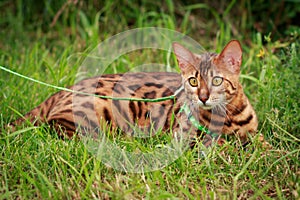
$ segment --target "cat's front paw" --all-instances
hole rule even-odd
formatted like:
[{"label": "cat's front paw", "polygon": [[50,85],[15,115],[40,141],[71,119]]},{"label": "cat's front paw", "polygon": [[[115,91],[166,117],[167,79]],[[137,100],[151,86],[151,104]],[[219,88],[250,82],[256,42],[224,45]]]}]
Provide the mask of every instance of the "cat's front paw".
[{"label": "cat's front paw", "polygon": [[205,147],[209,147],[213,145],[214,144],[218,144],[220,146],[225,145],[223,144],[227,141],[223,138],[221,138],[221,135],[219,135],[215,137],[213,137],[209,134],[205,134],[204,139],[203,137],[202,143]]}]

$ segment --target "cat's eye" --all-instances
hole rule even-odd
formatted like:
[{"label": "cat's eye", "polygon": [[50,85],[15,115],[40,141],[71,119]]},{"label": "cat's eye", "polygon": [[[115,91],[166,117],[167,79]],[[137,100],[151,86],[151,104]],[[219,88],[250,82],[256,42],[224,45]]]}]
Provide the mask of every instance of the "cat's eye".
[{"label": "cat's eye", "polygon": [[223,80],[223,79],[224,78],[220,77],[217,76],[213,78],[212,83],[213,86],[218,86],[222,84]]},{"label": "cat's eye", "polygon": [[193,78],[189,78],[189,82],[192,87],[194,87],[198,86],[198,82],[196,78],[192,77]]}]

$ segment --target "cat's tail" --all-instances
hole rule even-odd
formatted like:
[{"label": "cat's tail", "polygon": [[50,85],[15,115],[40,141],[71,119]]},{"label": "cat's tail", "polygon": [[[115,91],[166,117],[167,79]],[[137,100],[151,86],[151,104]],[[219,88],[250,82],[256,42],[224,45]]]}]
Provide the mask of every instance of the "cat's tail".
[{"label": "cat's tail", "polygon": [[36,126],[40,123],[44,121],[40,114],[41,106],[40,104],[39,106],[35,108],[23,116],[22,116],[16,120],[8,124],[8,127],[13,131],[15,131],[17,126],[21,126],[21,125],[26,123],[26,122],[31,124],[35,126]]},{"label": "cat's tail", "polygon": [[35,126],[38,126],[43,123],[47,122],[47,116],[49,115],[49,111],[53,105],[53,98],[50,98],[43,102],[35,108],[23,116],[20,117],[14,121],[9,123],[7,126],[7,128],[13,132],[17,130],[16,129],[17,127],[27,123],[28,124]]}]

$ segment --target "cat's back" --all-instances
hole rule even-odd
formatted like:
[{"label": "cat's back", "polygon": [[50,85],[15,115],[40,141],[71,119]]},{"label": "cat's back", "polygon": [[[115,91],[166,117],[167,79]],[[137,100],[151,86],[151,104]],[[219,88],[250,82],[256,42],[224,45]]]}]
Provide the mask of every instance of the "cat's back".
[{"label": "cat's back", "polygon": [[[150,98],[161,97],[171,95],[181,86],[181,78],[180,74],[171,72],[139,72],[135,73],[115,74],[107,74],[91,78],[85,79],[79,82],[70,88],[76,91],[103,96],[133,97],[146,98]],[[78,95],[82,97],[85,95]]]}]

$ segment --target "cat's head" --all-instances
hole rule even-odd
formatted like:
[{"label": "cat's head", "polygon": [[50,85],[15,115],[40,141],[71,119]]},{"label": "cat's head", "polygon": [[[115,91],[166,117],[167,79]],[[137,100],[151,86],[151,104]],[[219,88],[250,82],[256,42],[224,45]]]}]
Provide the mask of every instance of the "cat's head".
[{"label": "cat's head", "polygon": [[242,60],[242,50],[240,44],[237,40],[231,40],[224,48],[220,54],[211,53],[195,54],[190,51],[178,43],[174,43],[173,47],[183,79],[183,83],[187,98],[197,105],[198,105],[204,109],[211,109],[219,105],[223,106],[229,103],[234,98],[237,93],[239,82],[240,67]]}]

